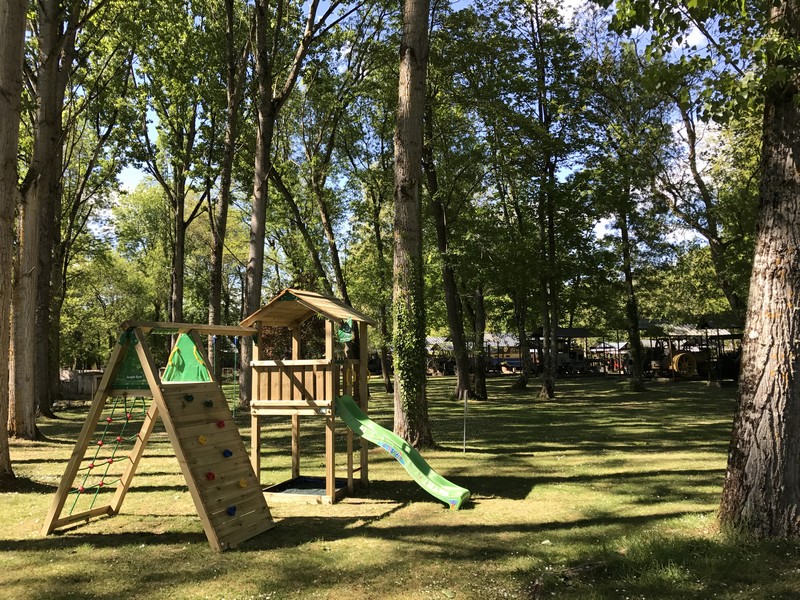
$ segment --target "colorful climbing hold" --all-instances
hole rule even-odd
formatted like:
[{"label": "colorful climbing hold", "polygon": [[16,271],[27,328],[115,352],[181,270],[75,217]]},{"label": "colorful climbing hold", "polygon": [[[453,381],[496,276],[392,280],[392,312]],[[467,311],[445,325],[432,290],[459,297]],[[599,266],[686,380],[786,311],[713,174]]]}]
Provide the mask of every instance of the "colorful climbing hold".
[{"label": "colorful climbing hold", "polygon": [[233,452],[229,449],[225,449],[222,453],[225,458],[230,458],[233,454]]},{"label": "colorful climbing hold", "polygon": [[213,400],[209,400],[211,399],[204,401],[204,406],[208,408],[214,407],[213,406]]},{"label": "colorful climbing hold", "polygon": [[108,464],[113,464],[114,460],[113,458],[108,458],[107,461]]},{"label": "colorful climbing hold", "polygon": [[239,487],[242,488],[246,488],[248,485],[248,481],[245,479],[240,479],[239,482]]},{"label": "colorful climbing hold", "polygon": [[221,420],[217,421],[217,427],[220,428],[224,428],[225,426],[225,422],[224,420]]},{"label": "colorful climbing hold", "polygon": [[111,423],[113,421],[112,416],[111,418],[110,416],[106,418],[107,423]]},{"label": "colorful climbing hold", "polygon": [[207,480],[211,481],[215,480],[216,476],[214,472],[210,471],[206,474],[206,476]]},{"label": "colorful climbing hold", "polygon": [[103,440],[98,440],[97,445],[99,446],[103,446],[104,444]]},{"label": "colorful climbing hold", "polygon": [[234,516],[236,512],[236,506],[229,506],[227,509],[227,514],[231,516]]},{"label": "colorful climbing hold", "polygon": [[206,436],[202,435],[201,434],[198,438],[198,440],[199,444],[204,445],[207,443],[207,439]]},{"label": "colorful climbing hold", "polygon": [[190,394],[185,394],[184,397],[185,401],[190,402],[191,402],[194,400],[194,396]]}]

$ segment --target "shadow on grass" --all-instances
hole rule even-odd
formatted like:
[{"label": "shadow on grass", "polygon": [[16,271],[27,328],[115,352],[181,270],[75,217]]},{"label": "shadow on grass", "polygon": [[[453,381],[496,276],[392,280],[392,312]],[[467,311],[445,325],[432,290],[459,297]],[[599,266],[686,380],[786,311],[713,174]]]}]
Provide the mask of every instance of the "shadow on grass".
[{"label": "shadow on grass", "polygon": [[542,598],[551,595],[561,598],[614,597],[706,600],[710,598],[776,598],[788,600],[800,598],[800,572],[797,568],[800,551],[799,542],[750,540],[739,536],[718,534],[713,536],[695,537],[647,534],[635,537],[625,545],[617,548],[605,548],[595,553],[585,554],[580,560],[559,568],[524,574],[529,590],[535,589]]},{"label": "shadow on grass", "polygon": [[27,478],[21,477],[16,477],[13,479],[4,478],[0,487],[0,492],[7,493],[25,493],[48,494],[54,493],[58,485],[51,485]]}]

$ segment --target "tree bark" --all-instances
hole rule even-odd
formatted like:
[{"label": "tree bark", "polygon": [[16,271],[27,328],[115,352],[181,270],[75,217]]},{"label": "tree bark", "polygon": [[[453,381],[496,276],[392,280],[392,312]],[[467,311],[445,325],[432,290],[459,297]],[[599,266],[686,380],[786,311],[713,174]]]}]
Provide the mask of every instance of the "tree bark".
[{"label": "tree bark", "polygon": [[[232,196],[233,166],[238,135],[241,104],[243,100],[244,84],[244,69],[247,63],[248,45],[239,53],[236,46],[234,6],[233,0],[225,0],[226,26],[226,97],[225,128],[220,179],[220,192],[216,204],[210,212],[212,227],[212,246],[210,260],[210,279],[208,324],[217,325],[222,324],[222,285],[224,261],[223,257],[227,227],[228,210]],[[210,362],[215,370],[215,379],[221,380],[221,361],[219,357],[220,340],[216,336],[208,336],[208,353]]]},{"label": "tree bark", "polygon": [[395,137],[394,234],[395,248],[393,274],[394,320],[394,364],[395,382],[394,405],[394,432],[415,447],[431,446],[434,442],[429,423],[426,393],[426,376],[425,319],[423,284],[421,208],[420,190],[422,171],[421,166],[426,75],[428,55],[428,26],[429,0],[403,0],[403,32],[400,50],[399,99]]},{"label": "tree bark", "polygon": [[[255,21],[255,49],[256,109],[257,128],[253,186],[253,201],[250,226],[249,252],[246,270],[244,308],[245,315],[252,314],[260,307],[268,199],[268,183],[272,166],[271,153],[276,121],[281,109],[289,97],[298,79],[302,65],[320,27],[340,4],[338,0],[329,2],[324,14],[317,23],[316,15],[321,0],[311,0],[303,32],[282,87],[276,88],[274,71],[283,43],[284,12],[287,8],[285,0],[280,0],[274,4],[268,0],[256,0],[254,7]],[[250,394],[252,347],[248,340],[243,340],[240,350],[239,402],[241,406],[249,406]]]},{"label": "tree bark", "polygon": [[529,338],[527,332],[528,310],[527,292],[524,288],[516,291],[514,299],[514,320],[517,332],[521,367],[521,371],[515,381],[510,388],[514,390],[522,390],[526,389],[533,371],[533,364],[530,353],[530,347]]},{"label": "tree bark", "polygon": [[456,379],[455,396],[460,400],[472,398],[473,392],[470,384],[469,365],[469,358],[466,345],[463,322],[462,306],[458,294],[455,272],[448,251],[448,234],[445,208],[439,193],[438,175],[433,154],[433,112],[429,105],[426,111],[426,120],[427,140],[423,147],[423,156],[422,165],[425,173],[436,235],[438,253],[441,261],[442,278],[449,332],[456,364]]},{"label": "tree bark", "polygon": [[[372,202],[371,207],[371,216],[373,232],[375,239],[379,274],[380,290],[388,289],[388,267],[381,228],[381,211],[383,203],[383,194],[381,190],[376,190],[371,193]],[[392,372],[390,364],[388,341],[390,337],[389,318],[389,305],[382,293],[379,308],[380,348],[381,366],[385,392],[393,394],[394,390]]]},{"label": "tree bark", "polygon": [[13,258],[14,214],[19,201],[18,174],[17,168],[22,78],[22,64],[25,33],[27,2],[23,0],[9,0],[0,5],[0,29],[3,33],[0,43],[0,113],[3,117],[0,121],[0,366],[0,446],[0,491],[14,476],[9,449],[7,428],[9,391],[9,369],[4,366],[9,364],[10,342],[10,317],[12,293],[12,268]]},{"label": "tree bark", "polygon": [[[629,341],[630,371],[631,378],[629,387],[633,391],[645,391],[643,364],[643,355],[639,327],[639,318],[638,303],[635,291],[632,262],[632,255],[629,232],[627,212],[623,209],[619,213],[617,218],[621,236],[621,248],[626,295],[626,317]],[[630,197],[630,190],[626,189],[627,197]]]},{"label": "tree bark", "polygon": [[[776,78],[766,91],[765,99],[758,230],[744,334],[739,392],[719,515],[721,523],[760,537],[796,537],[800,535],[800,394],[800,312],[797,308],[800,285],[800,108],[797,103],[799,64],[781,64],[791,75],[788,83]],[[772,22],[781,35],[794,41],[800,38],[800,1],[789,0],[772,9]]]},{"label": "tree bark", "polygon": [[486,365],[485,332],[486,321],[483,286],[479,284],[475,289],[471,306],[474,333],[473,344],[474,345],[473,356],[474,382],[473,389],[475,397],[482,400],[488,400],[488,395],[486,381]]},{"label": "tree bark", "polygon": [[9,412],[9,431],[13,436],[34,440],[37,435],[35,420],[38,397],[48,389],[47,327],[49,323],[50,283],[55,212],[55,203],[59,202],[62,168],[62,114],[66,75],[71,69],[74,52],[75,28],[68,26],[63,34],[64,21],[60,3],[55,0],[46,0],[37,5],[39,55],[37,59],[37,89],[33,159],[22,185],[17,234],[18,238],[14,296],[14,347],[15,367],[12,405]]}]

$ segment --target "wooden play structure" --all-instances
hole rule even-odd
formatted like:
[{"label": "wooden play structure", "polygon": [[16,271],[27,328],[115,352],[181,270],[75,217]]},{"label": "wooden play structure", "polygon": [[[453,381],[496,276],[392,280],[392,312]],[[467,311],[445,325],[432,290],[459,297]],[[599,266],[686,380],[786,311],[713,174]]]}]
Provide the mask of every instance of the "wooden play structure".
[{"label": "wooden play structure", "polygon": [[[251,461],[254,472],[260,477],[263,439],[261,429],[262,420],[269,417],[291,416],[291,479],[264,489],[269,502],[287,500],[320,503],[333,503],[347,493],[353,493],[356,472],[362,485],[368,484],[368,463],[367,440],[360,438],[358,451],[359,459],[357,467],[354,461],[354,432],[346,427],[345,477],[337,480],[335,437],[337,424],[336,399],[344,395],[356,397],[361,411],[368,414],[368,339],[367,326],[376,325],[375,321],[337,299],[311,292],[287,288],[239,324],[244,327],[255,327],[259,332],[259,342],[266,327],[288,328],[291,332],[291,358],[284,360],[266,360],[259,356],[259,343],[255,343],[252,363],[251,432]],[[325,471],[324,482],[300,476],[300,417],[325,418]],[[323,358],[302,358],[301,337],[301,324],[316,315],[325,318],[324,353]],[[354,337],[356,328],[359,336],[359,353],[357,357],[336,357],[336,349]]]},{"label": "wooden play structure", "polygon": [[[256,332],[253,328],[200,325],[179,323],[125,322],[108,364],[41,531],[45,536],[57,529],[99,516],[118,514],[158,418],[162,421],[211,547],[218,552],[232,547],[273,527],[271,515],[229,407],[204,350],[200,335],[253,336]],[[150,333],[178,335],[162,375],[154,362],[146,337]],[[137,433],[129,437],[125,430],[131,429],[137,412],[141,413],[141,425]],[[131,440],[132,449],[126,449],[126,440]]]}]

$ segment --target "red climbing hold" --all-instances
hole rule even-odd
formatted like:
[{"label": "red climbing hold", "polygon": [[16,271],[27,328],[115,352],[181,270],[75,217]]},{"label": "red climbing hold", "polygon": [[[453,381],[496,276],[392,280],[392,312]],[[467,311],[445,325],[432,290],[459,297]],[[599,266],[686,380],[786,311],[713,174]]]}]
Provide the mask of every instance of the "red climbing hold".
[{"label": "red climbing hold", "polygon": [[98,440],[97,445],[99,446],[103,446],[104,444],[105,443],[101,440]]},{"label": "red climbing hold", "polygon": [[225,426],[225,421],[223,420],[219,420],[217,423],[217,427],[220,428],[224,428]]},{"label": "red climbing hold", "polygon": [[107,459],[108,464],[113,464],[114,460],[113,458],[108,458],[110,459]]},{"label": "red climbing hold", "polygon": [[216,476],[214,472],[209,471],[206,475],[206,478],[210,481],[211,481],[215,480]]},{"label": "red climbing hold", "polygon": [[110,423],[114,420],[110,416],[106,418],[106,420],[109,424]]},{"label": "red climbing hold", "polygon": [[131,413],[127,413],[126,415],[126,419],[129,420],[130,420],[132,416]]},{"label": "red climbing hold", "polygon": [[117,436],[116,439],[117,442],[122,442],[123,440],[121,436]]}]

